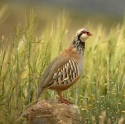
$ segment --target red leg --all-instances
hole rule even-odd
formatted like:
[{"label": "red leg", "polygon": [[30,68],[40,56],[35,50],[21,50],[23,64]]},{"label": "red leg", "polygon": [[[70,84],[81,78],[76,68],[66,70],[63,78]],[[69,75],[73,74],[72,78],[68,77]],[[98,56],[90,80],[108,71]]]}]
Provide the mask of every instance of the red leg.
[{"label": "red leg", "polygon": [[62,96],[62,92],[60,91],[58,91],[58,94],[62,103],[68,104],[68,105],[72,103],[72,102],[69,101],[63,98],[65,97]]}]

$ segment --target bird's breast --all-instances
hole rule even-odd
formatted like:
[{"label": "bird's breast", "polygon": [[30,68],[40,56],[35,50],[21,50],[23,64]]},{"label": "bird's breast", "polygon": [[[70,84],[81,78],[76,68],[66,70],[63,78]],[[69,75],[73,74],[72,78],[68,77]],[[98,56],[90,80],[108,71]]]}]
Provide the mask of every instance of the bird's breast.
[{"label": "bird's breast", "polygon": [[79,59],[78,67],[80,75],[81,76],[83,69],[84,61],[82,56],[80,60]]}]

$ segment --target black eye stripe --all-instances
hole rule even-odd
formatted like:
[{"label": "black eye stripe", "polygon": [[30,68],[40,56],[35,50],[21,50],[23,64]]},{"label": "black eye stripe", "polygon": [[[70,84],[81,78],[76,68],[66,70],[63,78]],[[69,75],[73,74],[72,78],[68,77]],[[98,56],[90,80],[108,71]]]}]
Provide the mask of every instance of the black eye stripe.
[{"label": "black eye stripe", "polygon": [[81,32],[84,33],[86,33],[86,31]]}]

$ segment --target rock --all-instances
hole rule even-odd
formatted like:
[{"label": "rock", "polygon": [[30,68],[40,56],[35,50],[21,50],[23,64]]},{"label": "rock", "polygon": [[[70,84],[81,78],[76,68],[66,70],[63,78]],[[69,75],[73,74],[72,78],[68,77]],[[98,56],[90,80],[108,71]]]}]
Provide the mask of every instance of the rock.
[{"label": "rock", "polygon": [[80,108],[79,110],[78,106],[74,105],[69,105],[62,103],[57,102],[50,100],[43,100],[38,102],[32,106],[28,108],[24,114],[22,114],[22,117],[27,119],[28,124],[79,124],[81,123],[81,119]]}]

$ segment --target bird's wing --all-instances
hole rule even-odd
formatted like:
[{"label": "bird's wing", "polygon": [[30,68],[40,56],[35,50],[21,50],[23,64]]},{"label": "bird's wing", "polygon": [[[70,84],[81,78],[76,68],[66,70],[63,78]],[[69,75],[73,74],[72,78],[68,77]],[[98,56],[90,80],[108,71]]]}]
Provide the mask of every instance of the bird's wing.
[{"label": "bird's wing", "polygon": [[[53,79],[53,74],[57,72],[58,69],[62,67],[67,63],[68,63],[68,62],[70,58],[70,56],[67,56],[61,55],[56,58],[49,64],[44,73],[41,81],[40,87],[43,88],[47,87],[52,81]],[[56,78],[55,76],[55,78],[54,81]]]}]

